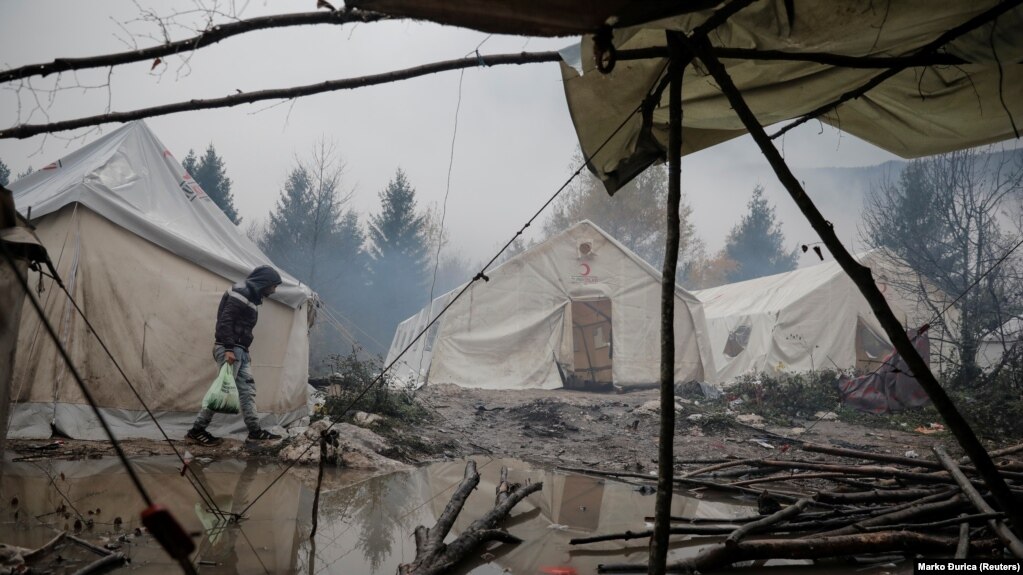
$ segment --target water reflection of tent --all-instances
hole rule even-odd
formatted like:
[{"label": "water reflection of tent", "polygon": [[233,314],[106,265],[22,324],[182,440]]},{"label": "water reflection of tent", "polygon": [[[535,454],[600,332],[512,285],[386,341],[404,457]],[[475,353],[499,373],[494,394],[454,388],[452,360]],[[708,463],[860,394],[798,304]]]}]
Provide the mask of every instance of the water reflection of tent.
[{"label": "water reflection of tent", "polygon": [[[836,262],[831,261],[780,274],[758,278],[694,292],[702,301],[717,372],[716,381],[727,382],[746,372],[761,371],[771,374],[807,371],[814,369],[874,369],[893,348],[865,298]],[[933,309],[915,292],[903,288],[907,283],[928,282],[906,266],[896,266],[878,252],[874,251],[856,256],[862,263],[872,268],[875,280],[898,319],[908,327],[918,327],[934,318]],[[935,287],[928,290],[928,299],[940,308],[947,297]],[[936,328],[931,331],[932,349],[939,351],[942,344],[941,331]],[[958,314],[953,307],[946,312],[946,320],[954,321]]]},{"label": "water reflection of tent", "polygon": [[[628,484],[587,476],[534,469],[521,462],[512,460],[479,461],[480,482],[455,522],[451,533],[456,536],[468,527],[470,523],[492,508],[501,465],[509,466],[509,480],[515,482],[544,481],[544,489],[531,495],[514,508],[506,523],[511,533],[522,538],[523,542],[517,545],[498,548],[496,563],[514,573],[536,573],[540,567],[551,565],[571,565],[581,573],[595,572],[598,563],[607,562],[600,554],[574,553],[567,541],[574,537],[645,529],[644,517],[652,514],[654,497],[642,495]],[[430,503],[435,516],[439,516],[464,473],[465,463],[461,461],[434,464],[420,471],[427,473],[434,497]],[[745,508],[680,496],[676,496],[672,503],[671,514],[695,517],[731,517],[748,513]],[[584,551],[622,549],[636,546],[635,542],[611,541],[575,550]]]},{"label": "water reflection of tent", "polygon": [[[395,372],[400,379],[492,389],[537,388],[551,389],[577,383],[627,386],[657,383],[659,377],[660,273],[597,226],[586,220],[514,257],[488,273],[489,282],[477,281],[454,303],[428,333],[413,346]],[[703,327],[701,303],[684,289],[676,288],[676,381],[701,379],[714,373]],[[398,325],[386,362],[390,363],[460,290],[437,297],[431,306]]]},{"label": "water reflection of tent", "polygon": [[[130,123],[11,185],[19,210],[31,212],[38,236],[54,255],[59,273],[126,373],[172,435],[182,435],[190,424],[216,371],[211,356],[214,317],[222,292],[257,266],[271,261],[222,213],[143,122]],[[262,305],[253,348],[253,373],[260,387],[256,405],[268,424],[289,422],[305,414],[308,365],[308,307],[312,291],[284,273],[284,285]],[[22,316],[15,367],[11,435],[15,437],[50,437],[52,427],[76,439],[106,439],[101,429],[33,312]],[[59,287],[45,282],[44,309],[118,437],[162,437]],[[215,418],[214,428],[218,433],[243,431],[241,418]]]},{"label": "water reflection of tent", "polygon": [[[58,487],[86,518],[92,517],[96,524],[85,537],[90,539],[103,534],[114,537],[140,526],[139,513],[144,507],[121,463],[113,458],[73,461],[49,460],[39,463],[6,463],[1,490],[7,497],[18,496],[20,510],[45,522],[53,521],[56,529],[63,529],[64,519],[50,513],[65,501],[58,492]],[[263,572],[284,573],[295,572],[300,544],[308,533],[312,497],[292,475],[285,475],[248,511],[240,531],[233,529],[218,535],[214,545],[205,538],[198,542],[199,559],[217,560],[224,572],[251,573]],[[178,476],[178,459],[169,456],[132,459],[143,483],[159,504],[169,508],[187,532],[203,532],[202,513],[195,513],[199,497],[186,480]],[[210,490],[226,510],[240,511],[277,475],[277,467],[233,460],[216,462],[203,468],[201,474]],[[134,572],[153,574],[179,571],[177,564],[149,536],[121,549],[131,557]],[[116,516],[125,521],[118,531],[112,524]]]}]

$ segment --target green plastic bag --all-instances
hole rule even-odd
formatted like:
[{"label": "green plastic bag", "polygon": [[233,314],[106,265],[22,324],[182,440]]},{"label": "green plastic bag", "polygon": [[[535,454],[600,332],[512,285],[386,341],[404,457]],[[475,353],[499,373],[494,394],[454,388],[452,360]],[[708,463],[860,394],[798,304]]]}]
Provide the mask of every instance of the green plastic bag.
[{"label": "green plastic bag", "polygon": [[240,411],[239,397],[231,366],[226,361],[221,368],[220,372],[203,399],[203,407],[217,413],[236,414]]}]

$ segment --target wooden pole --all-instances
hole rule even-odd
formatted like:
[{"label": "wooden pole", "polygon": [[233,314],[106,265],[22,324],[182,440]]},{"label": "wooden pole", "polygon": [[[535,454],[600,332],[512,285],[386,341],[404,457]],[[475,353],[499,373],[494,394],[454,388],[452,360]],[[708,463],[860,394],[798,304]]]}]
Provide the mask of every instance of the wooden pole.
[{"label": "wooden pole", "polygon": [[314,494],[314,498],[312,508],[312,523],[310,535],[310,541],[314,540],[317,531],[318,523],[318,507],[327,454],[327,436],[328,431],[321,431],[320,440],[320,454],[316,487]]},{"label": "wooden pole", "polygon": [[[931,448],[941,462],[953,477],[969,501],[982,513],[989,514],[994,512],[993,508],[988,504],[942,446],[938,445]],[[995,519],[989,519],[988,524],[997,536],[1016,557],[1023,559],[1023,544],[1001,520]]]},{"label": "wooden pole", "polygon": [[1012,493],[974,432],[918,353],[874,281],[870,269],[857,262],[840,241],[831,223],[824,218],[777,150],[720,61],[713,54],[707,38],[697,38],[690,43],[690,49],[702,61],[765,156],[781,182],[835,259],[860,290],[897,351],[907,363],[909,368],[965,451],[974,463],[998,504],[1011,518],[1015,529],[1023,529],[1023,509],[1016,505]]},{"label": "wooden pole", "polygon": [[665,572],[671,523],[670,519],[674,482],[674,464],[673,445],[675,425],[675,408],[674,385],[675,361],[674,313],[677,259],[680,240],[681,168],[682,131],[682,75],[688,60],[684,59],[678,32],[668,31],[667,40],[671,54],[668,67],[669,79],[669,131],[668,154],[669,163],[668,194],[666,210],[667,230],[662,274],[661,295],[660,419],[658,454],[658,476],[655,509],[654,534],[650,541],[648,566],[650,575],[660,575]]},{"label": "wooden pole", "polygon": [[794,504],[784,508],[773,514],[756,521],[746,524],[736,529],[726,538],[725,543],[726,547],[735,547],[744,536],[756,530],[768,527],[785,520],[802,512],[805,507],[812,502],[808,499],[801,499]]}]

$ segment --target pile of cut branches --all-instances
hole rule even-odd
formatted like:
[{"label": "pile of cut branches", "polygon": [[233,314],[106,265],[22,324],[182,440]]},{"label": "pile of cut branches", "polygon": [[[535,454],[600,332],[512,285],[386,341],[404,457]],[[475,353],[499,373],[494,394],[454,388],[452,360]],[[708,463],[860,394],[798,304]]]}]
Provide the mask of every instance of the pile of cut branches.
[{"label": "pile of cut branches", "polygon": [[[974,467],[952,458],[941,446],[934,447],[935,459],[915,458],[806,443],[797,449],[773,458],[689,461],[688,465],[700,465],[673,478],[676,485],[691,490],[715,490],[758,498],[758,515],[722,520],[672,517],[671,533],[692,538],[711,537],[698,555],[670,565],[669,572],[712,571],[745,561],[773,559],[849,559],[890,561],[894,555],[909,557],[920,555],[1023,559],[1022,526],[1012,524],[997,509]],[[1023,451],[1023,444],[991,452],[1012,492],[1023,506],[1023,464],[1009,457]],[[629,532],[574,539],[573,546],[605,541],[652,537],[652,531]],[[651,477],[640,474],[576,468],[562,468],[574,472],[652,481]],[[606,573],[646,572],[646,564],[605,564],[598,571]]]}]

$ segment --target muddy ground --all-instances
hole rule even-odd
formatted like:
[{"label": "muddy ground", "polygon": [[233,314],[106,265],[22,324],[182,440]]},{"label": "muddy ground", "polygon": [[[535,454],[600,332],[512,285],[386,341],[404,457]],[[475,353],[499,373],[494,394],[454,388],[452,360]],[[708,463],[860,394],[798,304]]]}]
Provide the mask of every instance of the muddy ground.
[{"label": "muddy ground", "polygon": [[[656,389],[621,394],[560,390],[480,390],[433,384],[418,391],[417,398],[432,414],[428,421],[412,425],[390,424],[371,426],[391,444],[382,454],[409,464],[474,455],[515,458],[548,466],[583,466],[610,470],[655,471],[659,415],[650,405],[659,398]],[[733,457],[741,458],[775,456],[797,440],[904,455],[911,451],[928,458],[931,446],[940,442],[957,452],[955,439],[946,431],[928,434],[807,417],[755,426],[738,422],[733,415],[706,414],[706,403],[697,398],[680,399],[675,440],[675,452],[678,466],[688,461]],[[96,457],[114,454],[108,443],[68,441],[48,452],[44,449],[51,441],[13,441],[8,446],[22,457]],[[273,457],[281,445],[228,440],[213,448],[177,441],[198,457],[231,458]],[[164,442],[133,440],[124,443],[128,455],[159,455],[173,453]]]}]

